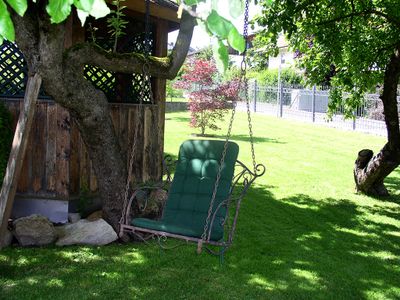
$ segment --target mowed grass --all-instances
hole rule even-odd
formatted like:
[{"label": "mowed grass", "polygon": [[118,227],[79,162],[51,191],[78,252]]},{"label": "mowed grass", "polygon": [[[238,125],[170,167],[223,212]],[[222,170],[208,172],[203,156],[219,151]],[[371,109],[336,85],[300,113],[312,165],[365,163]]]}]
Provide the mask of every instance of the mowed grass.
[{"label": "mowed grass", "polygon": [[[133,244],[98,247],[34,248],[28,249],[10,248],[0,251],[0,298],[9,299],[249,299],[400,299],[400,171],[396,170],[386,181],[392,196],[382,200],[355,194],[352,171],[357,152],[364,147],[379,150],[385,140],[375,136],[337,130],[257,115],[252,118],[257,159],[267,167],[267,172],[250,191],[243,203],[233,247],[227,252],[224,265],[220,265],[218,259],[204,253],[199,256],[195,254],[195,246],[185,246],[169,251],[160,251],[156,245]],[[193,128],[188,127],[189,117],[187,113],[167,113],[165,151],[176,156],[182,140],[190,139]],[[251,162],[245,115],[238,112],[232,139],[240,145],[240,159],[250,166]],[[223,138],[225,126],[217,135]]]}]

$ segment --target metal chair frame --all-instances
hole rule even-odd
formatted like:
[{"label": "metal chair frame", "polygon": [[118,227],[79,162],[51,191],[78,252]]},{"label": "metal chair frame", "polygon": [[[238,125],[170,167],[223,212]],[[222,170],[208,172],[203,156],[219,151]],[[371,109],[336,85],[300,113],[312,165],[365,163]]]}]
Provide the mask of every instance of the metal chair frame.
[{"label": "metal chair frame", "polygon": [[[130,225],[130,220],[131,207],[137,196],[141,191],[146,190],[157,189],[162,186],[146,186],[136,189],[130,198],[126,209],[123,213],[123,221],[120,225],[120,237],[125,233],[131,233],[143,240],[146,240],[137,233],[149,234],[153,237],[157,237],[158,241],[169,238],[179,239],[188,242],[197,243],[197,253],[200,254],[203,248],[203,244],[221,247],[218,252],[211,249],[205,246],[205,249],[212,254],[222,256],[232,244],[240,209],[241,203],[248,190],[253,182],[265,173],[265,166],[261,164],[257,165],[254,173],[240,161],[237,159],[235,166],[235,175],[233,176],[228,198],[220,203],[212,214],[206,241],[199,237],[192,237],[161,231],[134,226]],[[219,241],[212,241],[210,238],[214,222],[219,222],[224,228],[224,237]],[[166,157],[164,160],[164,170],[166,171],[167,183],[171,182],[170,163],[170,158]],[[217,217],[219,209],[226,208],[226,216],[223,218]],[[234,212],[233,218],[230,218],[230,211]]]}]

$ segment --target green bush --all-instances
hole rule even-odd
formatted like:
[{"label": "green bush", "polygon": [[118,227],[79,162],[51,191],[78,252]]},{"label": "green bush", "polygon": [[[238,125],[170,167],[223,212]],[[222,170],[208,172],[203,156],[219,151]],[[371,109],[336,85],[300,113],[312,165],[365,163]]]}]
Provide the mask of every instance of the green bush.
[{"label": "green bush", "polygon": [[11,147],[12,140],[13,136],[12,121],[12,117],[10,113],[1,101],[0,104],[0,185],[2,184],[5,173],[6,168]]},{"label": "green bush", "polygon": [[[259,71],[249,71],[248,74],[249,78],[256,79],[260,86],[261,85],[276,86],[278,83],[278,69],[267,69]],[[286,85],[300,85],[304,84],[303,80],[303,76],[297,71],[291,68],[286,68],[281,70],[281,74],[282,82]]]},{"label": "green bush", "polygon": [[172,101],[173,98],[183,98],[183,90],[175,88],[174,85],[175,81],[176,83],[176,78],[175,80],[167,80],[166,85],[166,100],[168,101]]}]

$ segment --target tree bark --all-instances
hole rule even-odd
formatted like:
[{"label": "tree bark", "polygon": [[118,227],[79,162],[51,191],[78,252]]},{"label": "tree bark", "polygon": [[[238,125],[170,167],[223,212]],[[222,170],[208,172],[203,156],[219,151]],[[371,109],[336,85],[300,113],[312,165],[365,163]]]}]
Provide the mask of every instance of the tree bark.
[{"label": "tree bark", "polygon": [[361,150],[355,163],[354,171],[354,175],[357,191],[374,196],[386,196],[389,194],[384,184],[384,179],[395,169],[400,165],[400,139],[399,116],[397,101],[397,91],[400,75],[400,44],[391,57],[385,71],[383,91],[380,97],[383,103],[388,142],[377,155],[373,156],[373,152],[368,149]]},{"label": "tree bark", "polygon": [[180,33],[176,44],[170,56],[162,58],[152,57],[147,60],[143,55],[135,53],[127,54],[111,54],[90,43],[82,43],[65,50],[64,46],[65,32],[64,23],[59,25],[51,24],[44,7],[30,4],[28,10],[23,18],[14,13],[12,16],[16,31],[16,41],[26,60],[29,70],[37,72],[42,76],[44,89],[56,102],[66,108],[74,119],[78,127],[91,159],[98,182],[100,196],[103,201],[104,218],[118,232],[122,210],[124,191],[127,178],[126,157],[123,156],[111,119],[106,96],[102,91],[95,89],[93,85],[84,78],[84,66],[90,64],[116,72],[129,74],[141,72],[143,64],[148,64],[150,75],[165,78],[174,78],[185,59],[190,43],[195,22],[194,18],[185,13],[182,18]]}]

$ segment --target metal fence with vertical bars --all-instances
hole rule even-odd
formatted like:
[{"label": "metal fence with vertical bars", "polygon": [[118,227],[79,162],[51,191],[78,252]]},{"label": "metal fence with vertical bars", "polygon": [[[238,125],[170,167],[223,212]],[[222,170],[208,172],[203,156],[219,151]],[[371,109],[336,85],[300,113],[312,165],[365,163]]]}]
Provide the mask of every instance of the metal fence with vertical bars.
[{"label": "metal fence with vertical bars", "polygon": [[[267,114],[283,118],[313,123],[348,130],[352,130],[384,136],[387,134],[383,111],[383,106],[378,94],[365,94],[365,103],[354,111],[354,117],[346,120],[340,109],[329,119],[327,115],[329,99],[329,89],[325,87],[316,87],[308,88],[300,86],[287,86],[281,83],[274,86],[259,85],[256,81],[251,81],[249,85],[249,93],[252,97],[253,102],[252,107],[254,112]],[[237,107],[245,109],[245,103],[239,103]],[[400,111],[400,96],[398,96],[399,109]]]}]

